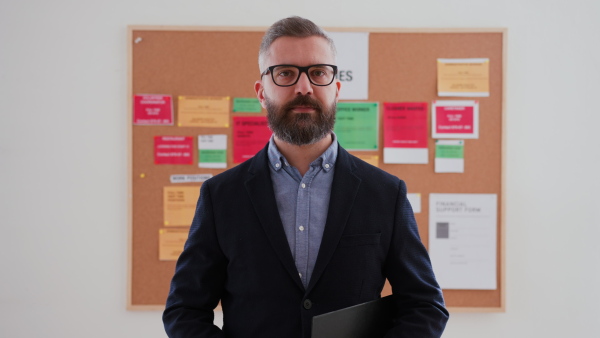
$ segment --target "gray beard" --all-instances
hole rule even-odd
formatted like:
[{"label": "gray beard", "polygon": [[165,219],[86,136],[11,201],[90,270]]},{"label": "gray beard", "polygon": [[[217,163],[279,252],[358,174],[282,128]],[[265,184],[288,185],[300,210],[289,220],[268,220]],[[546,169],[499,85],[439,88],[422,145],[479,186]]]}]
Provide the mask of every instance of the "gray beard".
[{"label": "gray beard", "polygon": [[[265,97],[265,101],[267,112],[267,116],[269,127],[277,138],[287,143],[298,146],[314,144],[330,134],[332,132],[335,122],[336,104],[335,102],[325,110],[319,102],[307,96],[297,96],[295,99],[281,106],[275,105],[272,101]],[[293,113],[292,108],[297,105],[312,106],[315,110],[315,114],[305,113]]]}]

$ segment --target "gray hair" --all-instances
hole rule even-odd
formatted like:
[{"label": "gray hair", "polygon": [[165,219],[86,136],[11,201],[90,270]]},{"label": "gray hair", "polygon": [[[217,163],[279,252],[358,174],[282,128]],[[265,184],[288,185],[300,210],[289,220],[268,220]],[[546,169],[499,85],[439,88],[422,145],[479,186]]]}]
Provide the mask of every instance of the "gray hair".
[{"label": "gray hair", "polygon": [[259,62],[259,69],[264,66],[264,62],[269,53],[269,48],[276,39],[282,37],[296,37],[301,38],[314,36],[318,36],[326,39],[329,44],[334,57],[337,54],[333,40],[326,34],[324,30],[309,20],[296,16],[292,16],[275,22],[266,32],[263,38],[260,46],[258,62]]}]

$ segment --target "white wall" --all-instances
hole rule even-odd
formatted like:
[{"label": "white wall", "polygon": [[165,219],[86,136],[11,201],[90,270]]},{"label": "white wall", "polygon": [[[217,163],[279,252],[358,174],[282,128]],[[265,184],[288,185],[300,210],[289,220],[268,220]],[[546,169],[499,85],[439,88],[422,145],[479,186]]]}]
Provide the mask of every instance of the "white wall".
[{"label": "white wall", "polygon": [[444,338],[507,337],[590,337],[598,330],[592,327],[600,318],[600,211],[600,141],[596,132],[600,125],[598,98],[600,91],[600,2],[595,0],[549,1],[503,0],[408,1],[358,0],[333,1],[319,0],[292,1],[256,0],[184,1],[136,0],[80,1],[0,0],[0,337],[165,337],[159,312],[126,312],[127,208],[127,25],[189,25],[266,26],[283,17],[294,14],[305,16],[324,26],[373,27],[505,27],[509,28],[507,88],[507,312],[502,314],[452,314]]}]

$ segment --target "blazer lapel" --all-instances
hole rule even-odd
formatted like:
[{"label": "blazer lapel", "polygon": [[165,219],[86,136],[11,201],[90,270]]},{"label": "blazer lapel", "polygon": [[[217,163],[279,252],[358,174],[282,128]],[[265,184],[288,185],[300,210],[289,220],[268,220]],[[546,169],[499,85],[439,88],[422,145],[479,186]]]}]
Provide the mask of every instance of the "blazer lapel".
[{"label": "blazer lapel", "polygon": [[338,146],[338,157],[336,161],[334,178],[332,184],[330,199],[327,218],[322,240],[313,272],[307,290],[309,293],[322,274],[334,253],[341,237],[343,233],[361,181],[354,173],[354,164],[348,153],[342,148]]},{"label": "blazer lapel", "polygon": [[249,175],[245,182],[245,186],[260,222],[273,248],[277,254],[282,264],[299,287],[304,290],[294,262],[278,211],[269,170],[268,165],[267,146],[253,157],[248,171]]}]

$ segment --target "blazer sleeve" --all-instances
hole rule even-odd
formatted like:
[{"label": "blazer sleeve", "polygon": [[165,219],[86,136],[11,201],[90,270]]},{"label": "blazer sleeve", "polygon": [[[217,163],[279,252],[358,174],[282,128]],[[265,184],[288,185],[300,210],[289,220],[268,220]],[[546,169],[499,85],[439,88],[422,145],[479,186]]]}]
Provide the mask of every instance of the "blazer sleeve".
[{"label": "blazer sleeve", "polygon": [[211,338],[224,337],[223,333],[214,323],[214,310],[220,300],[224,287],[226,272],[226,259],[218,244],[215,226],[209,184],[208,180],[202,186],[195,214],[184,249],[177,262],[175,274],[172,280],[169,294],[163,316],[163,323],[168,336],[172,338],[180,337]]},{"label": "blazer sleeve", "polygon": [[395,213],[394,227],[390,249],[384,268],[386,276],[390,282],[396,305],[397,312],[394,321],[394,326],[384,338],[428,338],[441,337],[450,314],[445,308],[442,292],[434,276],[428,253],[420,239],[417,226],[412,209],[406,195],[407,190],[404,182],[400,181]]}]

